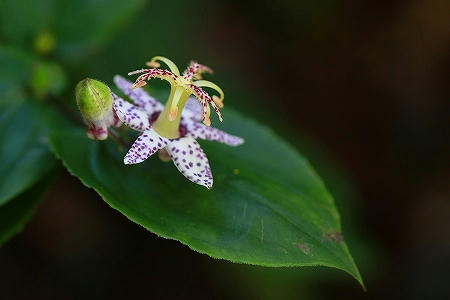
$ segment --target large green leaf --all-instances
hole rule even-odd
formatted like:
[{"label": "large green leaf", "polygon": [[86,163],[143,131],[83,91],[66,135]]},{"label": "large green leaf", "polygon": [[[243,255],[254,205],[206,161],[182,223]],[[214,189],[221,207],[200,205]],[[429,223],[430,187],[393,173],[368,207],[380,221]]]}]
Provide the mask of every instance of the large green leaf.
[{"label": "large green leaf", "polygon": [[237,262],[269,266],[304,266],[321,265],[339,268],[349,273],[361,283],[361,278],[341,234],[339,215],[322,182],[305,159],[294,149],[281,140],[269,129],[245,118],[230,110],[225,110],[226,130],[244,137],[247,141],[244,145],[234,148],[211,142],[200,142],[209,158],[215,180],[213,189],[209,190],[187,181],[171,163],[164,163],[153,157],[140,165],[124,166],[122,160],[125,153],[113,141],[97,142],[88,140],[84,131],[73,126],[60,127],[51,134],[50,143],[53,150],[70,172],[79,178],[87,186],[95,189],[110,206],[118,210],[130,219],[160,236],[178,240],[195,250],[212,256]]}]

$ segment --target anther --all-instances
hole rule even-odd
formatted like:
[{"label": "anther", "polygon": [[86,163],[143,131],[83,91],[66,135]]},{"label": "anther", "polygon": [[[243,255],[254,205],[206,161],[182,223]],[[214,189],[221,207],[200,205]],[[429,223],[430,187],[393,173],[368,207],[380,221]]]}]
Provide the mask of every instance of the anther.
[{"label": "anther", "polygon": [[213,94],[212,99],[217,106],[221,108],[225,107],[224,106],[223,104],[223,100],[218,97],[219,96],[214,95]]},{"label": "anther", "polygon": [[160,63],[159,63],[155,61],[148,61],[150,62],[146,62],[146,65],[153,68],[158,68],[160,67]]},{"label": "anther", "polygon": [[146,85],[148,83],[145,81],[140,81],[140,82],[132,84],[130,87],[130,89],[134,89],[139,88]]}]

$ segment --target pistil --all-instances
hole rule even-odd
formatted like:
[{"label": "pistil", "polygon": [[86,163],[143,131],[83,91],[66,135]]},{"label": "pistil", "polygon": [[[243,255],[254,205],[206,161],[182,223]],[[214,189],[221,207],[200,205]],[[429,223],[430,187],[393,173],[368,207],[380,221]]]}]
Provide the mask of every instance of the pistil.
[{"label": "pistil", "polygon": [[170,94],[167,102],[162,112],[152,126],[155,131],[160,135],[166,138],[174,139],[179,137],[179,128],[181,117],[181,113],[188,98],[189,94],[183,87],[179,86],[172,86]]}]

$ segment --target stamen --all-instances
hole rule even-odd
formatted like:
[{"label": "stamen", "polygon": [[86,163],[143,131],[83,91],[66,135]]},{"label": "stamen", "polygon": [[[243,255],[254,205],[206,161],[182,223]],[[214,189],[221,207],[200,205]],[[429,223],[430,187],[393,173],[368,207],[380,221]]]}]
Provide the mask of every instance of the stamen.
[{"label": "stamen", "polygon": [[199,73],[195,73],[193,77],[193,78],[197,80],[201,80],[203,78],[201,74]]},{"label": "stamen", "polygon": [[209,105],[206,105],[206,111],[205,116],[203,120],[203,122],[206,126],[210,126],[211,125],[210,114],[210,109]]},{"label": "stamen", "polygon": [[165,63],[168,66],[172,73],[177,74],[175,75],[180,76],[180,73],[178,68],[175,63],[174,63],[170,60],[167,58],[160,56],[156,56],[152,58],[150,62],[147,62],[147,65],[151,64],[156,66],[155,68],[156,68],[160,67],[155,65],[158,64],[156,61],[161,61]]},{"label": "stamen", "polygon": [[[210,104],[213,108],[218,116],[220,121],[223,122],[223,119],[219,109],[215,103],[213,101],[209,101]],[[211,98],[209,99],[211,100]]]},{"label": "stamen", "polygon": [[218,107],[223,108],[224,106],[222,100],[223,99],[221,99],[215,95],[213,95],[212,98],[213,101]]},{"label": "stamen", "polygon": [[199,68],[197,72],[201,74],[201,73],[205,73],[214,74],[214,71],[209,67],[205,65],[199,64]]},{"label": "stamen", "polygon": [[177,79],[179,77],[178,76],[169,71],[160,69],[140,69],[142,70],[138,70],[130,72],[127,74],[130,75],[144,73],[138,77],[133,85],[135,87],[140,84],[140,82],[147,80],[151,78],[158,78],[166,80],[173,85]]},{"label": "stamen", "polygon": [[128,73],[129,76],[142,73],[148,72],[151,70],[149,69],[138,69],[140,70],[136,70]]},{"label": "stamen", "polygon": [[221,88],[212,82],[205,80],[197,80],[199,81],[195,81],[194,84],[199,87],[206,87],[211,88],[215,90],[219,93],[220,97],[220,98],[216,96],[211,97],[215,104],[222,108],[223,106],[224,94]]},{"label": "stamen", "polygon": [[145,81],[139,81],[141,82],[137,82],[131,85],[130,88],[130,89],[134,89],[139,88],[146,85],[148,83]]},{"label": "stamen", "polygon": [[[186,85],[187,88],[191,87],[190,91],[201,103],[204,110],[208,103],[212,106],[218,116],[220,121],[222,122],[223,120],[222,116],[219,109],[216,104],[212,101],[211,97],[201,88],[194,84],[190,84]],[[205,113],[203,113],[203,120],[205,117]]]},{"label": "stamen", "polygon": [[208,73],[213,74],[213,70],[210,68],[204,65],[202,65],[194,61],[191,61],[190,64],[183,74],[183,78],[188,81],[191,81],[193,77],[198,80],[198,79],[202,79],[201,73]]}]

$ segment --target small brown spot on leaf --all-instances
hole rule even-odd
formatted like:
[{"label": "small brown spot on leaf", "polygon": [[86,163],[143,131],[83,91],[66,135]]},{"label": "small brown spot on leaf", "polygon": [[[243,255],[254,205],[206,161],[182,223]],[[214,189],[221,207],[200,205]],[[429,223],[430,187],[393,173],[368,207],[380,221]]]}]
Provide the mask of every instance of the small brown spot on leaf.
[{"label": "small brown spot on leaf", "polygon": [[324,235],[325,238],[333,242],[340,243],[342,242],[344,238],[342,234],[342,233],[336,231],[332,231],[330,232],[325,232]]},{"label": "small brown spot on leaf", "polygon": [[306,255],[310,253],[310,246],[309,248],[308,244],[304,243],[297,243],[297,248],[301,251]]}]

